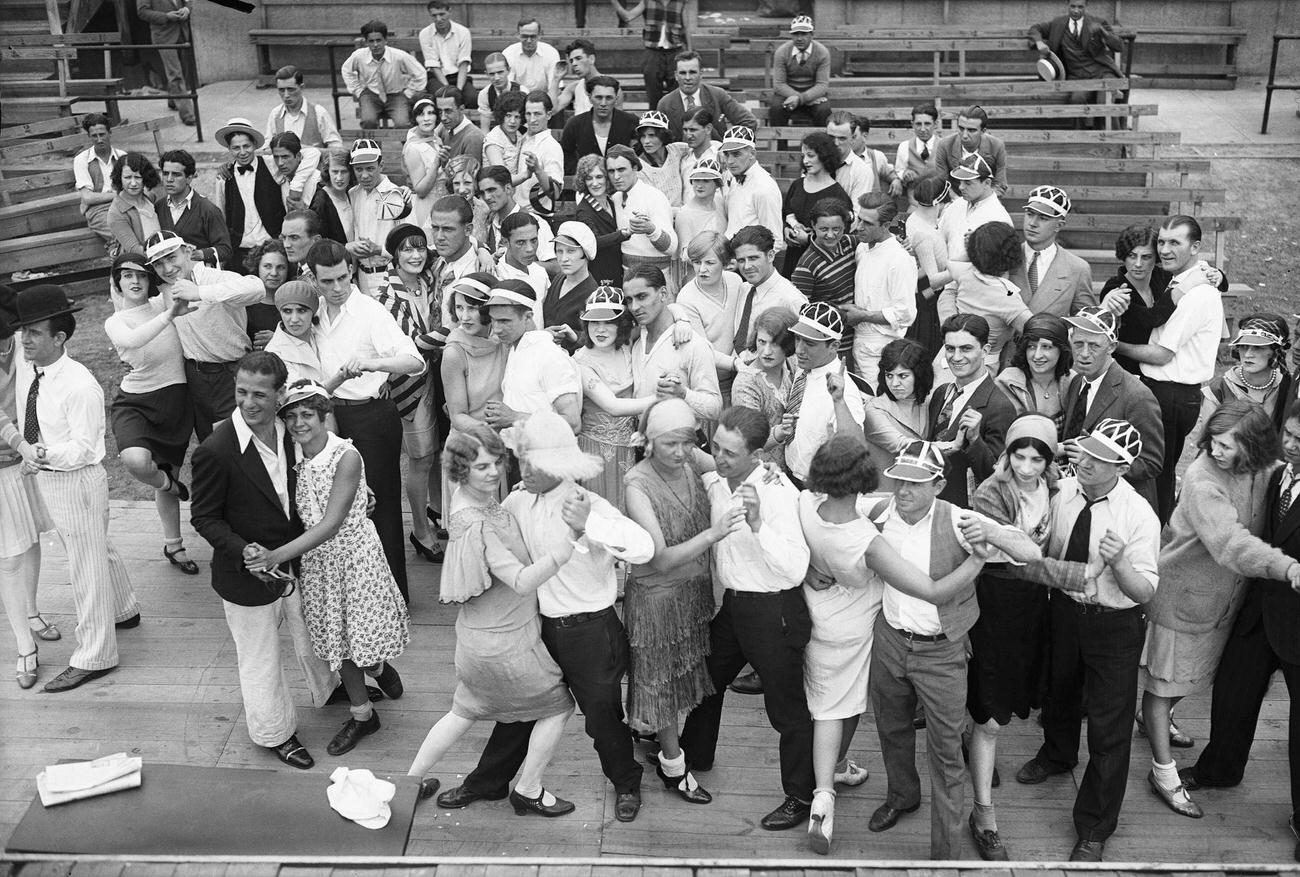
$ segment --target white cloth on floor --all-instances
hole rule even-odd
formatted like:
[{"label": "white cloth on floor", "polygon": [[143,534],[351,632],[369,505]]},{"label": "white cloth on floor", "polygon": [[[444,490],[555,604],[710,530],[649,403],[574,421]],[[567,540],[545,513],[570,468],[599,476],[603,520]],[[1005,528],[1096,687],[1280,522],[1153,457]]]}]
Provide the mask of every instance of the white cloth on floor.
[{"label": "white cloth on floor", "polygon": [[47,807],[140,786],[142,777],[142,757],[129,757],[123,752],[91,761],[49,765],[37,776],[38,791],[43,805]]},{"label": "white cloth on floor", "polygon": [[368,829],[380,829],[387,825],[391,817],[389,803],[395,795],[396,787],[393,783],[376,778],[370,770],[364,769],[349,770],[345,767],[340,767],[330,774],[331,784],[327,790],[330,806],[341,815]]}]

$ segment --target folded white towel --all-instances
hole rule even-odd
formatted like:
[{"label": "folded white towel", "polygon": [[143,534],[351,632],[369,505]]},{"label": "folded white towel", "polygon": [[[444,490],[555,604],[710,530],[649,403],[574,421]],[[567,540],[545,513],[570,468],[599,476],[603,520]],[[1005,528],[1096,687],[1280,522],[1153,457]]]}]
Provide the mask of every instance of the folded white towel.
[{"label": "folded white towel", "polygon": [[92,789],[117,779],[141,771],[143,760],[139,757],[129,757],[123,752],[102,757],[93,761],[51,765],[46,768],[44,772],[48,788],[55,793],[65,793]]}]

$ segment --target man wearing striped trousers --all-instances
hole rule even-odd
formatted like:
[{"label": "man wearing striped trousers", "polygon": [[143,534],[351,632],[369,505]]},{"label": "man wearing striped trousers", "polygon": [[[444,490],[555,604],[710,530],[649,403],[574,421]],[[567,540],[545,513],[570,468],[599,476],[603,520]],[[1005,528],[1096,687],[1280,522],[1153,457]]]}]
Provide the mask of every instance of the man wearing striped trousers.
[{"label": "man wearing striped trousers", "polygon": [[81,308],[71,303],[62,288],[43,284],[20,292],[17,303],[24,356],[17,379],[19,425],[26,443],[25,466],[34,473],[46,506],[67,551],[77,620],[76,645],[67,669],[44,685],[47,692],[67,691],[108,673],[119,664],[114,620],[129,622],[139,612],[124,565],[108,541],[108,497],[106,473],[101,464],[105,451],[104,391],[89,370],[66,354],[65,345],[76,329],[74,313]]}]

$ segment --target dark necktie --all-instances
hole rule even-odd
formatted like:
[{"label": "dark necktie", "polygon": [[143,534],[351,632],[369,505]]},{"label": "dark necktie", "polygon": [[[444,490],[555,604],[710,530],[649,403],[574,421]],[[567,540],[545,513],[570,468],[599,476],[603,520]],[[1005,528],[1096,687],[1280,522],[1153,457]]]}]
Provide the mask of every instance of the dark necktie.
[{"label": "dark necktie", "polygon": [[39,392],[39,386],[44,374],[41,370],[36,370],[34,379],[27,394],[23,435],[25,441],[32,445],[40,443],[40,427],[37,410],[37,403]]},{"label": "dark necktie", "polygon": [[1062,436],[1062,441],[1078,437],[1084,432],[1084,422],[1086,418],[1091,385],[1088,381],[1080,379],[1079,391],[1076,402],[1070,412],[1069,419],[1065,426],[1065,430]]},{"label": "dark necktie", "polygon": [[796,424],[806,388],[809,374],[809,370],[802,370],[795,379],[789,392],[785,408],[786,413],[794,416]]},{"label": "dark necktie", "polygon": [[1099,502],[1104,501],[1107,497],[1102,497],[1096,500],[1090,500],[1084,497],[1085,503],[1074,524],[1067,543],[1063,560],[1087,563],[1089,559],[1091,524],[1092,520],[1091,508]]},{"label": "dark necktie", "polygon": [[490,222],[488,229],[488,234],[487,247],[490,253],[495,254],[497,249],[498,243],[497,225]]},{"label": "dark necktie", "polygon": [[751,284],[743,304],[737,329],[733,338],[733,352],[738,352],[747,349],[749,332],[754,298],[756,294],[756,288]]},{"label": "dark necktie", "polygon": [[1284,479],[1285,483],[1282,487],[1279,493],[1279,497],[1277,517],[1279,523],[1284,519],[1294,501],[1293,493],[1297,480],[1296,473],[1288,466],[1286,472],[1287,477]]},{"label": "dark necktie", "polygon": [[1028,268],[1028,281],[1031,293],[1036,293],[1039,285],[1039,263],[1040,253],[1035,250]]},{"label": "dark necktie", "polygon": [[689,113],[696,108],[696,100],[694,95],[684,95],[685,112]]},{"label": "dark necktie", "polygon": [[739,174],[733,174],[733,178],[736,184],[743,185],[747,174],[741,173]]},{"label": "dark necktie", "polygon": [[929,160],[931,154],[927,143],[923,142],[921,150],[919,154],[920,159],[924,162]]},{"label": "dark necktie", "polygon": [[1072,21],[1069,28],[1070,36],[1077,42],[1081,41],[1081,27],[1079,21]]},{"label": "dark necktie", "polygon": [[949,384],[944,403],[936,420],[932,440],[937,441],[950,440],[951,437],[945,439],[944,434],[950,428],[956,400],[959,394],[959,390],[956,384]]},{"label": "dark necktie", "polygon": [[247,165],[236,165],[236,171],[240,174],[253,173],[255,169],[251,163]]}]

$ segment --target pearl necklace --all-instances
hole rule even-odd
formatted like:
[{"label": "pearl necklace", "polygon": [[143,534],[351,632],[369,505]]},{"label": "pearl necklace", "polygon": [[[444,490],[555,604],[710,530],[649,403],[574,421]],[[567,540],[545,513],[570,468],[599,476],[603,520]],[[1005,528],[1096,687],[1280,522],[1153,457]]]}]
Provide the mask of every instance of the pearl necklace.
[{"label": "pearl necklace", "polygon": [[1241,366],[1236,367],[1237,376],[1241,383],[1246,389],[1258,392],[1266,391],[1272,388],[1277,381],[1278,375],[1278,370],[1274,367],[1270,372],[1269,380],[1264,385],[1253,385],[1248,382],[1245,377]]}]

